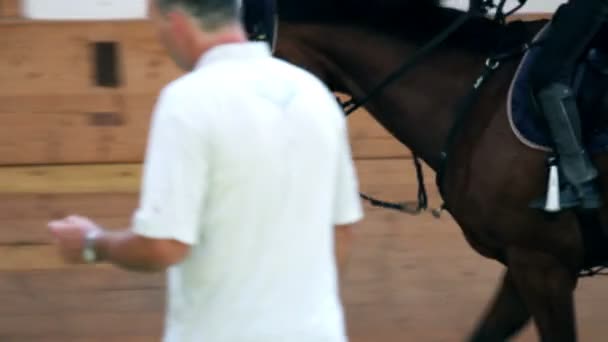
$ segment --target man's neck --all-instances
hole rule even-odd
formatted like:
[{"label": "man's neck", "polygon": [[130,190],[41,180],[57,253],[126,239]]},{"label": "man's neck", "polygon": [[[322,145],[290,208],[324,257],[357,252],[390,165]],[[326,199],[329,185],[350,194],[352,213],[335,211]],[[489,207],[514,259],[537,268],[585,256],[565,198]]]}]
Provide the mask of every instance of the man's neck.
[{"label": "man's neck", "polygon": [[244,43],[248,41],[248,39],[246,35],[240,26],[234,25],[222,29],[212,34],[207,34],[204,39],[202,35],[200,40],[198,40],[194,50],[194,54],[197,61],[204,54],[210,50],[218,46],[228,44]]}]

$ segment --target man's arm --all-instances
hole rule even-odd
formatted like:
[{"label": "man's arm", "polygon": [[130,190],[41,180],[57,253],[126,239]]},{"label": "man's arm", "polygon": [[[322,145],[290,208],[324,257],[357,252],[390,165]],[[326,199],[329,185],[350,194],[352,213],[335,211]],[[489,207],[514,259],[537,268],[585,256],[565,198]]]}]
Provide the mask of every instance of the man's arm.
[{"label": "man's arm", "polygon": [[96,237],[94,242],[98,261],[106,261],[127,269],[143,271],[159,271],[183,260],[192,245],[198,242],[201,227],[207,187],[208,157],[204,126],[192,121],[193,115],[188,115],[189,111],[197,111],[197,120],[201,119],[202,106],[193,106],[191,99],[195,97],[181,83],[177,89],[175,85],[165,88],[159,98],[152,118],[147,149],[142,172],[142,184],[139,205],[132,220],[131,229],[123,232],[106,232],[86,217],[72,216],[62,220],[50,222],[49,227],[60,248],[60,252],[67,261],[77,263],[90,260],[91,255],[85,255],[83,260],[83,247],[87,235],[92,239],[92,232]]},{"label": "man's arm", "polygon": [[126,269],[145,272],[161,271],[174,264],[181,262],[189,252],[189,244],[169,238],[150,239],[137,234],[133,229],[129,231],[115,232],[106,231],[97,225],[91,220],[85,217],[72,215],[63,219],[49,222],[48,226],[54,239],[58,243],[60,253],[67,262],[76,263],[91,262],[88,258],[84,258],[84,250],[90,248],[95,250],[95,262],[108,262]]},{"label": "man's arm", "polygon": [[206,197],[208,177],[208,153],[205,133],[199,121],[209,109],[192,104],[192,89],[184,87],[183,83],[164,88],[154,113],[142,176],[142,186],[139,206],[134,214],[130,230],[120,233],[111,233],[101,236],[98,244],[102,257],[122,267],[130,269],[155,271],[164,269],[183,260],[192,246],[198,242],[202,222],[204,203]]},{"label": "man's arm", "polygon": [[96,241],[95,246],[100,262],[108,262],[125,269],[134,271],[145,272],[156,272],[163,271],[169,267],[182,261],[187,255],[190,249],[188,245],[175,240],[159,239],[152,239],[141,236],[129,231],[121,232],[103,232]]}]

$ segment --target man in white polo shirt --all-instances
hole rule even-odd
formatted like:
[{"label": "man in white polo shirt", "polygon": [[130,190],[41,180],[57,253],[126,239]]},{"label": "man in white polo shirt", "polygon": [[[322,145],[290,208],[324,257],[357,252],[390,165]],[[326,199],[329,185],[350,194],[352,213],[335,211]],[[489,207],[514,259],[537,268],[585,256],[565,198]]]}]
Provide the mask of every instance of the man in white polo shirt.
[{"label": "man in white polo shirt", "polygon": [[63,256],[68,262],[108,262],[133,271],[168,271],[168,302],[164,342],[343,342],[347,340],[342,306],[339,298],[336,256],[343,263],[346,251],[335,246],[349,239],[352,224],[363,217],[344,117],[332,94],[315,78],[301,69],[272,57],[269,46],[262,42],[249,42],[240,22],[238,0],[151,0],[150,12],[162,40],[177,63],[190,72],[163,88],[154,113],[144,167],[140,205],[134,215],[131,230],[109,233],[85,217],[73,216],[48,224]]}]

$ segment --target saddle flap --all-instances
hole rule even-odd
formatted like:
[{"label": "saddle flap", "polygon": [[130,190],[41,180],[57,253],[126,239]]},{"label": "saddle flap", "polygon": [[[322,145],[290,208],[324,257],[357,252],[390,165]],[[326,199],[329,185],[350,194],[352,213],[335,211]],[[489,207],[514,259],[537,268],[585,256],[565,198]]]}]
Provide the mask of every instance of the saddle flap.
[{"label": "saddle flap", "polygon": [[[608,119],[605,114],[608,114],[608,55],[601,53],[597,50],[591,50],[586,58],[579,65],[573,80],[573,89],[576,94],[586,148],[592,153],[598,153],[608,151]],[[512,129],[515,134],[521,142],[532,148],[544,151],[550,151],[552,143],[548,129],[541,115],[537,115],[537,109],[532,100],[531,91],[529,84],[529,74],[532,66],[538,54],[538,49],[542,47],[542,42],[531,47],[522,60],[513,80],[508,99],[508,114]],[[548,28],[549,23],[536,37],[535,42],[539,41]]]}]

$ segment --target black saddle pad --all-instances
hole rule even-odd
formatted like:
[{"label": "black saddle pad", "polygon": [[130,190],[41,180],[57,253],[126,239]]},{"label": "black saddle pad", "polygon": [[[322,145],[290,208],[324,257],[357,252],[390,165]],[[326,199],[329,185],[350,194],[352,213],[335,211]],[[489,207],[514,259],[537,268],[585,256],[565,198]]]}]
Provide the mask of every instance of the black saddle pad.
[{"label": "black saddle pad", "polygon": [[[540,46],[530,48],[522,60],[511,86],[508,98],[508,112],[509,118],[513,132],[521,142],[532,148],[547,151],[551,151],[551,137],[547,126],[541,115],[538,115],[530,97],[531,92],[529,82],[530,66],[537,57]],[[581,118],[582,126],[585,127],[584,132],[585,139],[584,143],[588,151],[595,154],[608,151],[608,127],[598,127],[591,122],[596,115],[605,114],[603,113],[589,113],[581,112]],[[540,39],[550,24],[549,24],[537,35],[536,40]]]}]

